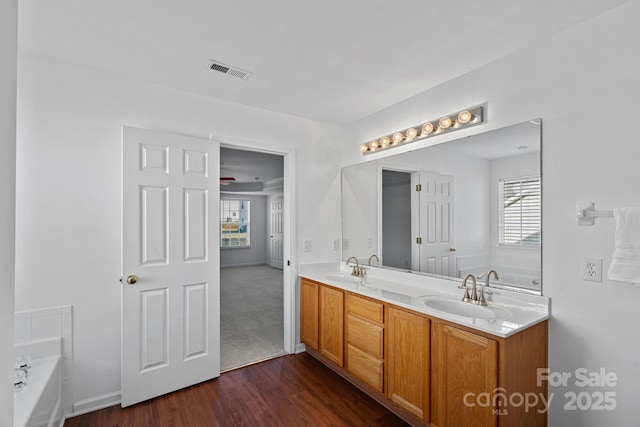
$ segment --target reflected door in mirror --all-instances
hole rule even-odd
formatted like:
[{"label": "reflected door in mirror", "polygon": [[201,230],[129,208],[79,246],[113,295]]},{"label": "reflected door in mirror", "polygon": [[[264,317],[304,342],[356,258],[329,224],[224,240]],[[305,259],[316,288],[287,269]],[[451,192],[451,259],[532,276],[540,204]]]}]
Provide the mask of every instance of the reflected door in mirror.
[{"label": "reflected door in mirror", "polygon": [[419,198],[420,202],[420,230],[422,242],[419,246],[420,258],[420,271],[428,273],[449,276],[456,276],[455,252],[450,250],[454,246],[453,241],[454,234],[453,223],[453,205],[454,201],[453,194],[454,176],[428,172],[419,173],[421,189]]}]

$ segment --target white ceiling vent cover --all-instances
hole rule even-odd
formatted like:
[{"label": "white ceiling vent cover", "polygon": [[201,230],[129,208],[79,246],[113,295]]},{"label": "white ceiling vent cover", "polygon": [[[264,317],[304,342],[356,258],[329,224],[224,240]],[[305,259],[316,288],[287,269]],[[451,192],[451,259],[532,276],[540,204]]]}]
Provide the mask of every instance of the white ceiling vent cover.
[{"label": "white ceiling vent cover", "polygon": [[245,80],[248,80],[253,74],[253,73],[239,68],[228,65],[216,60],[211,60],[207,63],[207,67],[211,70],[215,71]]}]

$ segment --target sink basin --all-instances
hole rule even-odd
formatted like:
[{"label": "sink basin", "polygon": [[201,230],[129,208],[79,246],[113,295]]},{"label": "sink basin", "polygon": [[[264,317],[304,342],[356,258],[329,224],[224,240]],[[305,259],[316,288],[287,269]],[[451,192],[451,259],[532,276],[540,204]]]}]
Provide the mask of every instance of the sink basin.
[{"label": "sink basin", "polygon": [[354,276],[353,276],[346,274],[328,274],[324,276],[325,279],[331,281],[345,282],[352,283],[359,283],[361,282],[361,278]]},{"label": "sink basin", "polygon": [[422,297],[417,299],[426,307],[442,312],[454,315],[486,320],[495,319],[505,319],[511,317],[511,313],[505,309],[491,305],[492,306],[481,306],[459,300],[439,297]]}]

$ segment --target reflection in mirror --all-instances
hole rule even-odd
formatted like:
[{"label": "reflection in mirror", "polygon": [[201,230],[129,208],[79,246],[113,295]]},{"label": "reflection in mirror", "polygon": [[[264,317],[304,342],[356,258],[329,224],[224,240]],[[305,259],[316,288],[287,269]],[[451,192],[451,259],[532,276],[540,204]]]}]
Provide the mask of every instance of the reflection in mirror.
[{"label": "reflection in mirror", "polygon": [[492,285],[514,287],[541,293],[541,183],[540,178],[541,120],[538,119],[440,144],[343,168],[342,175],[343,261],[352,255],[365,262],[374,253],[380,257],[382,266],[441,276],[460,278],[471,272],[484,282],[489,269],[497,269],[500,279],[491,279]]},{"label": "reflection in mirror", "polygon": [[384,266],[407,269],[413,268],[411,262],[411,253],[412,249],[411,240],[412,233],[411,222],[411,173],[406,172],[382,169],[382,245],[385,249]]}]

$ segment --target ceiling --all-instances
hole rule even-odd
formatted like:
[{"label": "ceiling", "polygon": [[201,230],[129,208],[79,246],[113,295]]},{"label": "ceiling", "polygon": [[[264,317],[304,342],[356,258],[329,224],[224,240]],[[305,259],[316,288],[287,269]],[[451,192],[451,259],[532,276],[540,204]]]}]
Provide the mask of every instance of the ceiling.
[{"label": "ceiling", "polygon": [[445,144],[439,144],[435,146],[439,149],[445,150],[449,153],[453,153],[491,160],[522,155],[532,153],[539,153],[541,150],[541,119],[536,119],[489,131],[465,137],[454,141],[450,141]]},{"label": "ceiling", "polygon": [[[19,3],[19,52],[112,73],[300,117],[338,125],[348,124],[460,75],[468,72],[629,0],[503,0],[446,2],[431,0],[272,0],[223,1],[219,0],[192,0],[188,2],[169,0],[112,0],[103,2],[82,0],[33,1],[24,0]],[[210,58],[254,73],[250,79],[244,80],[206,69]]]},{"label": "ceiling", "polygon": [[280,193],[283,189],[284,163],[284,156],[265,153],[233,149],[222,147],[220,150],[220,176],[234,178],[234,181],[221,181],[221,185],[220,190],[224,192],[249,194],[260,195]]}]

